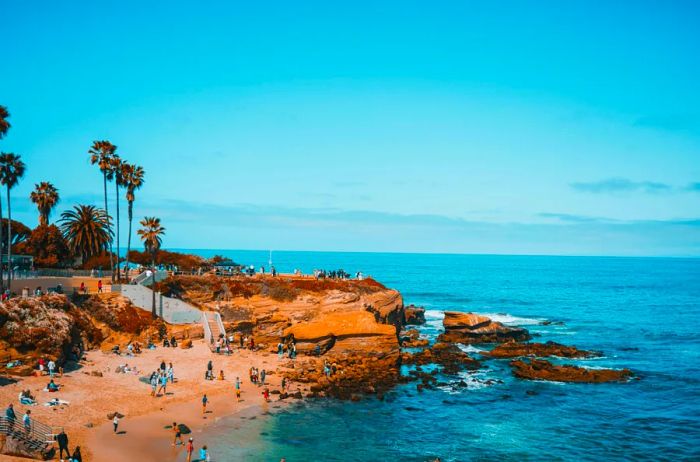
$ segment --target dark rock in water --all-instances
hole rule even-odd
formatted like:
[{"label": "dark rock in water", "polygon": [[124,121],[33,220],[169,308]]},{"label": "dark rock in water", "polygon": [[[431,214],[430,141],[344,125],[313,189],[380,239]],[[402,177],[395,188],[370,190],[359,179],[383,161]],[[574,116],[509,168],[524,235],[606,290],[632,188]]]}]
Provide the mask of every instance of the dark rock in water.
[{"label": "dark rock in water", "polygon": [[468,386],[466,382],[462,380],[461,379],[458,383],[457,381],[457,386],[461,387],[463,388]]},{"label": "dark rock in water", "polygon": [[515,360],[510,363],[514,376],[522,379],[555,381],[562,382],[592,383],[615,382],[628,381],[634,374],[628,369],[617,370],[611,369],[588,369],[571,365],[555,365],[546,360],[531,359],[527,360]]},{"label": "dark rock in water", "polygon": [[425,309],[421,307],[417,307],[413,305],[410,305],[404,308],[404,325],[421,325],[426,322],[425,317]]},{"label": "dark rock in water", "polygon": [[530,339],[530,334],[526,329],[518,327],[510,327],[498,322],[493,321],[487,317],[471,313],[453,312],[445,312],[445,317],[443,321],[445,332],[438,337],[438,341],[449,343],[475,344],[484,343],[500,343],[508,341],[526,341]]},{"label": "dark rock in water", "polygon": [[401,334],[400,343],[402,347],[407,348],[412,348],[423,347],[429,345],[428,339],[420,338],[420,334],[418,330],[414,329],[409,330]]},{"label": "dark rock in water", "polygon": [[572,346],[568,346],[549,341],[545,343],[529,343],[507,342],[498,346],[489,352],[482,353],[484,356],[488,356],[496,358],[509,358],[525,356],[530,356],[543,357],[554,356],[570,358],[588,358],[602,356],[599,352],[580,350]]},{"label": "dark rock in water", "polygon": [[539,394],[540,393],[534,390],[527,390],[526,393],[526,395],[531,396],[535,396]]},{"label": "dark rock in water", "polygon": [[556,321],[546,320],[539,323],[540,325],[549,326],[547,325],[563,326],[565,322],[561,321]]},{"label": "dark rock in water", "polygon": [[[443,366],[443,372],[447,374],[455,374],[463,370],[473,370],[481,368],[481,362],[471,357],[456,345],[447,343],[436,343],[430,348],[414,354],[406,353],[402,354],[402,362],[405,364],[414,364],[418,365],[437,364]],[[432,375],[438,372],[431,372]]]},{"label": "dark rock in water", "polygon": [[408,406],[404,408],[405,410],[415,412],[415,411],[419,411],[421,410],[420,408]]}]

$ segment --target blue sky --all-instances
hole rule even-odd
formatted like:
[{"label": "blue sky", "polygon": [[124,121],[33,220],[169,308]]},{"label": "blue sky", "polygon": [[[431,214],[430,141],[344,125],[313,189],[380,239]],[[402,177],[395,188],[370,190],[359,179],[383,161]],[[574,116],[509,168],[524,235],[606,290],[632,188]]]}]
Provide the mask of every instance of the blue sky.
[{"label": "blue sky", "polygon": [[101,203],[101,176],[88,162],[87,149],[95,139],[110,139],[123,157],[146,168],[146,184],[137,196],[136,216],[160,215],[168,231],[166,247],[538,254],[700,256],[700,15],[700,7],[692,2],[468,2],[80,2],[0,2],[0,28],[7,44],[0,65],[0,103],[10,109],[12,129],[0,143],[0,150],[21,154],[28,165],[26,177],[13,193],[14,217],[34,226],[38,215],[27,197],[35,182],[52,180],[63,196],[57,213],[77,203]]}]

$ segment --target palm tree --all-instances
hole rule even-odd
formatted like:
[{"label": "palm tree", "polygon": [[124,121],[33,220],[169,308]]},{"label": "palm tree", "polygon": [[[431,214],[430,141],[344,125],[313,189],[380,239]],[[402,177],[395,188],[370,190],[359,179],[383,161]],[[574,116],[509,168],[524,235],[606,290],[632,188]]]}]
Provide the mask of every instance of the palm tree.
[{"label": "palm tree", "polygon": [[[11,126],[11,125],[7,120],[10,116],[9,112],[5,106],[0,106],[0,139],[2,139],[5,135]],[[3,266],[0,257],[0,290],[4,290]],[[0,242],[3,242],[2,230],[2,226],[0,226]],[[0,221],[2,218],[2,213],[1,200],[0,203]],[[9,263],[8,266],[9,269]]]},{"label": "palm tree", "polygon": [[129,271],[129,255],[131,243],[133,214],[133,204],[135,200],[135,191],[141,188],[144,182],[144,168],[133,164],[123,163],[123,179],[126,189],[126,199],[128,203],[128,212],[129,228],[127,239],[126,267],[126,278],[128,281]]},{"label": "palm tree", "polygon": [[10,115],[6,107],[0,105],[0,139],[2,139],[7,132],[11,126],[7,120]]},{"label": "palm tree", "polygon": [[58,191],[52,183],[48,182],[42,182],[35,185],[35,190],[30,193],[30,201],[36,204],[39,212],[39,226],[48,226],[49,216],[52,210],[59,201],[59,196]]},{"label": "palm tree", "polygon": [[11,207],[10,192],[13,187],[16,186],[25,173],[26,166],[19,155],[8,153],[2,153],[0,156],[0,182],[7,187],[7,207],[8,211],[7,242],[7,257],[8,265],[7,288],[11,289],[12,270],[11,261],[12,236],[11,221]]},{"label": "palm tree", "polygon": [[79,255],[84,263],[91,257],[102,253],[107,250],[112,239],[113,234],[106,211],[91,205],[77,205],[71,210],[63,212],[59,221],[61,231],[69,246],[75,255]]},{"label": "palm tree", "polygon": [[[117,148],[109,141],[103,140],[101,141],[94,141],[88,152],[90,155],[90,161],[92,165],[98,165],[99,168],[103,175],[104,191],[104,211],[107,221],[107,225],[111,227],[110,222],[110,218],[108,212],[107,189],[107,182],[113,180],[112,160]],[[110,260],[110,270],[112,270],[112,281],[114,281],[114,265],[112,251],[112,241],[110,240],[108,244]],[[110,237],[114,234],[110,231]]]},{"label": "palm tree", "polygon": [[147,252],[151,254],[152,264],[153,283],[151,287],[152,295],[152,316],[157,318],[156,309],[155,286],[156,278],[155,263],[157,253],[161,246],[162,242],[162,236],[165,235],[165,228],[161,226],[160,219],[155,217],[146,217],[140,221],[141,228],[137,232],[144,244],[144,247]]},{"label": "palm tree", "polygon": [[120,222],[119,199],[119,188],[124,185],[123,176],[123,167],[126,163],[118,155],[114,155],[111,160],[111,164],[112,176],[115,182],[116,194],[116,230],[115,228],[116,236],[116,280],[120,281],[120,271],[119,267],[120,255]]}]

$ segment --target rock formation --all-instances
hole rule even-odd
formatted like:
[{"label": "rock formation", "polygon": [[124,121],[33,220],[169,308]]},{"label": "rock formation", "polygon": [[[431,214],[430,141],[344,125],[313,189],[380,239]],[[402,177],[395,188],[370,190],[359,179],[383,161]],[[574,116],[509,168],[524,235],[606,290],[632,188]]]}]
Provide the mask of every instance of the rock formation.
[{"label": "rock formation", "polygon": [[522,379],[567,382],[590,383],[616,382],[625,381],[633,376],[632,372],[628,369],[617,370],[611,369],[588,369],[571,365],[555,365],[546,360],[531,359],[527,360],[515,360],[510,363],[514,376]]},{"label": "rock formation", "polygon": [[514,327],[506,326],[501,323],[493,321],[487,317],[471,313],[453,312],[445,312],[443,323],[445,329],[444,333],[440,335],[439,341],[444,342],[468,344],[493,343],[499,343],[509,341],[525,341],[529,340],[530,336],[527,330],[519,327]]},{"label": "rock formation", "polygon": [[489,352],[482,353],[486,356],[497,358],[511,358],[525,356],[546,357],[553,356],[569,358],[587,358],[601,356],[599,352],[580,350],[573,346],[568,346],[549,341],[545,343],[529,343],[507,342],[499,345]]},{"label": "rock formation", "polygon": [[425,309],[421,307],[417,307],[411,304],[411,305],[404,307],[404,325],[420,325],[425,324]]}]

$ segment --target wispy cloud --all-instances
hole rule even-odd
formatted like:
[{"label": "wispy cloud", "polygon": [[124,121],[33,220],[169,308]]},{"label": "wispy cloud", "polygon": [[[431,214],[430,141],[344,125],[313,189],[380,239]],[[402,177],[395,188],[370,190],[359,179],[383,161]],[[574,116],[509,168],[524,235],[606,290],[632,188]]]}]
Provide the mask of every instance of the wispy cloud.
[{"label": "wispy cloud", "polygon": [[570,186],[577,191],[592,193],[609,193],[632,192],[657,193],[662,193],[671,192],[674,188],[670,185],[665,183],[650,181],[635,181],[624,178],[617,177],[591,182],[579,182],[571,183]]},{"label": "wispy cloud", "polygon": [[700,192],[700,182],[693,182],[695,183],[690,183],[690,184],[686,186],[685,190],[687,191],[696,192]]},{"label": "wispy cloud", "polygon": [[573,223],[581,223],[604,222],[611,222],[612,220],[596,217],[581,215],[562,213],[555,213],[543,212],[538,214],[539,217],[556,219],[562,222]]}]

